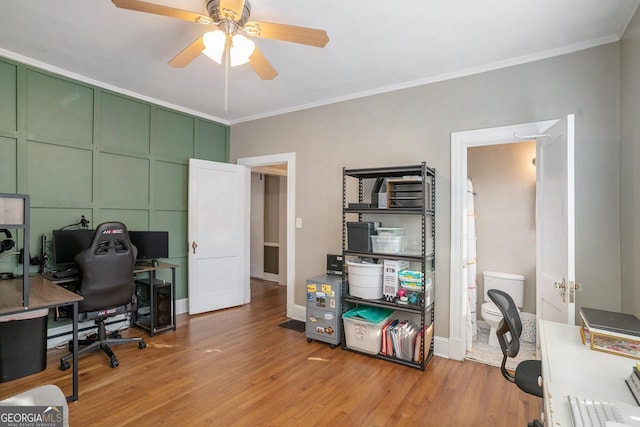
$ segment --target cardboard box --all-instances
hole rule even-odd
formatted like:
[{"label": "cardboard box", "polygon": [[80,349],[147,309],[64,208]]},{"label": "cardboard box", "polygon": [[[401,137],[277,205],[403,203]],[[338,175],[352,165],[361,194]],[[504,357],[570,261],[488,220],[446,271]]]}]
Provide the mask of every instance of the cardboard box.
[{"label": "cardboard box", "polygon": [[397,296],[397,292],[399,288],[398,272],[404,269],[408,269],[410,265],[409,261],[401,260],[383,260],[383,295],[385,299],[391,300]]}]

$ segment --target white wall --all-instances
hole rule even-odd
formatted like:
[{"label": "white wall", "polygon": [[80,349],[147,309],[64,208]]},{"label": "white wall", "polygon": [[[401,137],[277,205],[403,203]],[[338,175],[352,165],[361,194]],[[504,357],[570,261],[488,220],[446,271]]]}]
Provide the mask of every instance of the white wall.
[{"label": "white wall", "polygon": [[475,75],[234,125],[231,129],[230,153],[232,163],[238,158],[289,152],[296,152],[296,216],[303,218],[303,229],[296,229],[295,303],[305,306],[305,279],[324,272],[325,254],[341,252],[342,167],[369,167],[418,163],[424,161],[437,169],[436,212],[436,336],[449,336],[450,136],[451,132],[539,121],[562,117],[570,113],[576,114],[576,266],[578,279],[585,289],[578,297],[578,304],[614,309],[620,306],[619,183],[619,112],[620,44],[613,43],[571,54]]}]

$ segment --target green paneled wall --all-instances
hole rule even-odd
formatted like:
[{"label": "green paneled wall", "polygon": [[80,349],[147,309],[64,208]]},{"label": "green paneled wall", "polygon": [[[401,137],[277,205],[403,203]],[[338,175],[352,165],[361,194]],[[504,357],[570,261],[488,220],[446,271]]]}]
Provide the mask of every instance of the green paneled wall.
[{"label": "green paneled wall", "polygon": [[[0,192],[29,194],[31,198],[31,255],[36,255],[40,249],[40,236],[45,233],[48,243],[47,253],[52,256],[51,241],[52,230],[79,222],[82,214],[88,219],[92,228],[105,220],[122,220],[130,230],[167,230],[170,234],[170,262],[179,265],[177,272],[176,295],[178,299],[187,297],[187,243],[188,159],[193,158],[225,162],[229,161],[229,130],[227,126],[151,104],[7,60],[0,59]],[[18,271],[17,257],[7,257],[0,265],[0,271]],[[161,278],[170,279],[170,272],[162,272]],[[17,237],[16,247],[21,247],[21,237]]]}]

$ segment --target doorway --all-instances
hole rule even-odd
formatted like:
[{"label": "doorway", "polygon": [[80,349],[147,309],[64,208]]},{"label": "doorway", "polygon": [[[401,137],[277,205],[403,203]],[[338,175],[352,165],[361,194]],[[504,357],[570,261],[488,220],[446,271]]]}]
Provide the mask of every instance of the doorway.
[{"label": "doorway", "polygon": [[285,153],[244,158],[237,159],[237,164],[243,165],[252,169],[252,171],[267,170],[273,171],[278,169],[282,173],[286,173],[286,239],[286,264],[283,269],[286,271],[284,284],[287,288],[286,309],[286,316],[293,319],[304,320],[305,314],[296,309],[295,302],[295,153]]},{"label": "doorway", "polygon": [[559,121],[557,120],[546,121],[452,133],[451,138],[451,238],[450,277],[449,346],[449,357],[456,360],[465,360],[467,345],[467,310],[466,267],[464,250],[467,190],[467,148],[518,142],[524,140],[534,139]]},{"label": "doorway", "polygon": [[251,168],[251,209],[250,216],[251,220],[250,231],[250,277],[265,280],[286,286],[286,196],[287,164]]},{"label": "doorway", "polygon": [[[511,276],[519,279],[506,281],[509,286],[507,290],[514,299],[520,309],[523,327],[518,360],[535,358],[535,333],[536,283],[536,231],[535,227],[536,195],[536,140],[517,141],[513,142],[467,148],[467,170],[469,183],[467,213],[467,282],[471,319],[471,345],[467,347],[466,358],[493,366],[500,366],[503,355],[495,339],[495,334],[481,309],[486,301],[484,271],[489,275],[489,281]],[[508,361],[515,365],[516,361]]]}]

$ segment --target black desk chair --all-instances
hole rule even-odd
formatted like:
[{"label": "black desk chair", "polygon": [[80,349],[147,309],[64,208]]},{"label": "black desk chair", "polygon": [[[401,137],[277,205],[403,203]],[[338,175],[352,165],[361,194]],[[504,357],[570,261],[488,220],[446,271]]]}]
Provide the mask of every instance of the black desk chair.
[{"label": "black desk chair", "polygon": [[[130,242],[126,226],[119,222],[106,222],[97,227],[92,241],[89,247],[78,254],[75,259],[80,275],[80,281],[77,292],[85,298],[79,302],[79,321],[95,320],[98,330],[96,339],[79,340],[77,344],[86,346],[78,351],[79,355],[95,350],[100,349],[110,358],[110,366],[114,369],[119,363],[108,344],[115,344],[137,342],[140,349],[146,348],[146,344],[142,338],[122,338],[117,332],[108,338],[105,326],[105,320],[111,316],[132,311],[132,302],[135,290],[134,278],[133,274],[137,250]],[[61,358],[60,365],[62,370],[68,369],[72,353]],[[73,351],[73,343],[69,342],[69,348]]]},{"label": "black desk chair", "polygon": [[501,366],[501,371],[503,375],[507,380],[516,384],[519,388],[525,392],[543,398],[542,378],[542,368],[540,360],[526,360],[519,363],[516,368],[514,374],[510,373],[506,368],[507,359],[516,357],[520,348],[520,336],[522,332],[522,323],[516,306],[512,298],[505,292],[496,289],[492,289],[487,291],[488,296],[500,310],[503,314],[503,318],[498,327],[496,333],[503,354],[503,358]]}]

